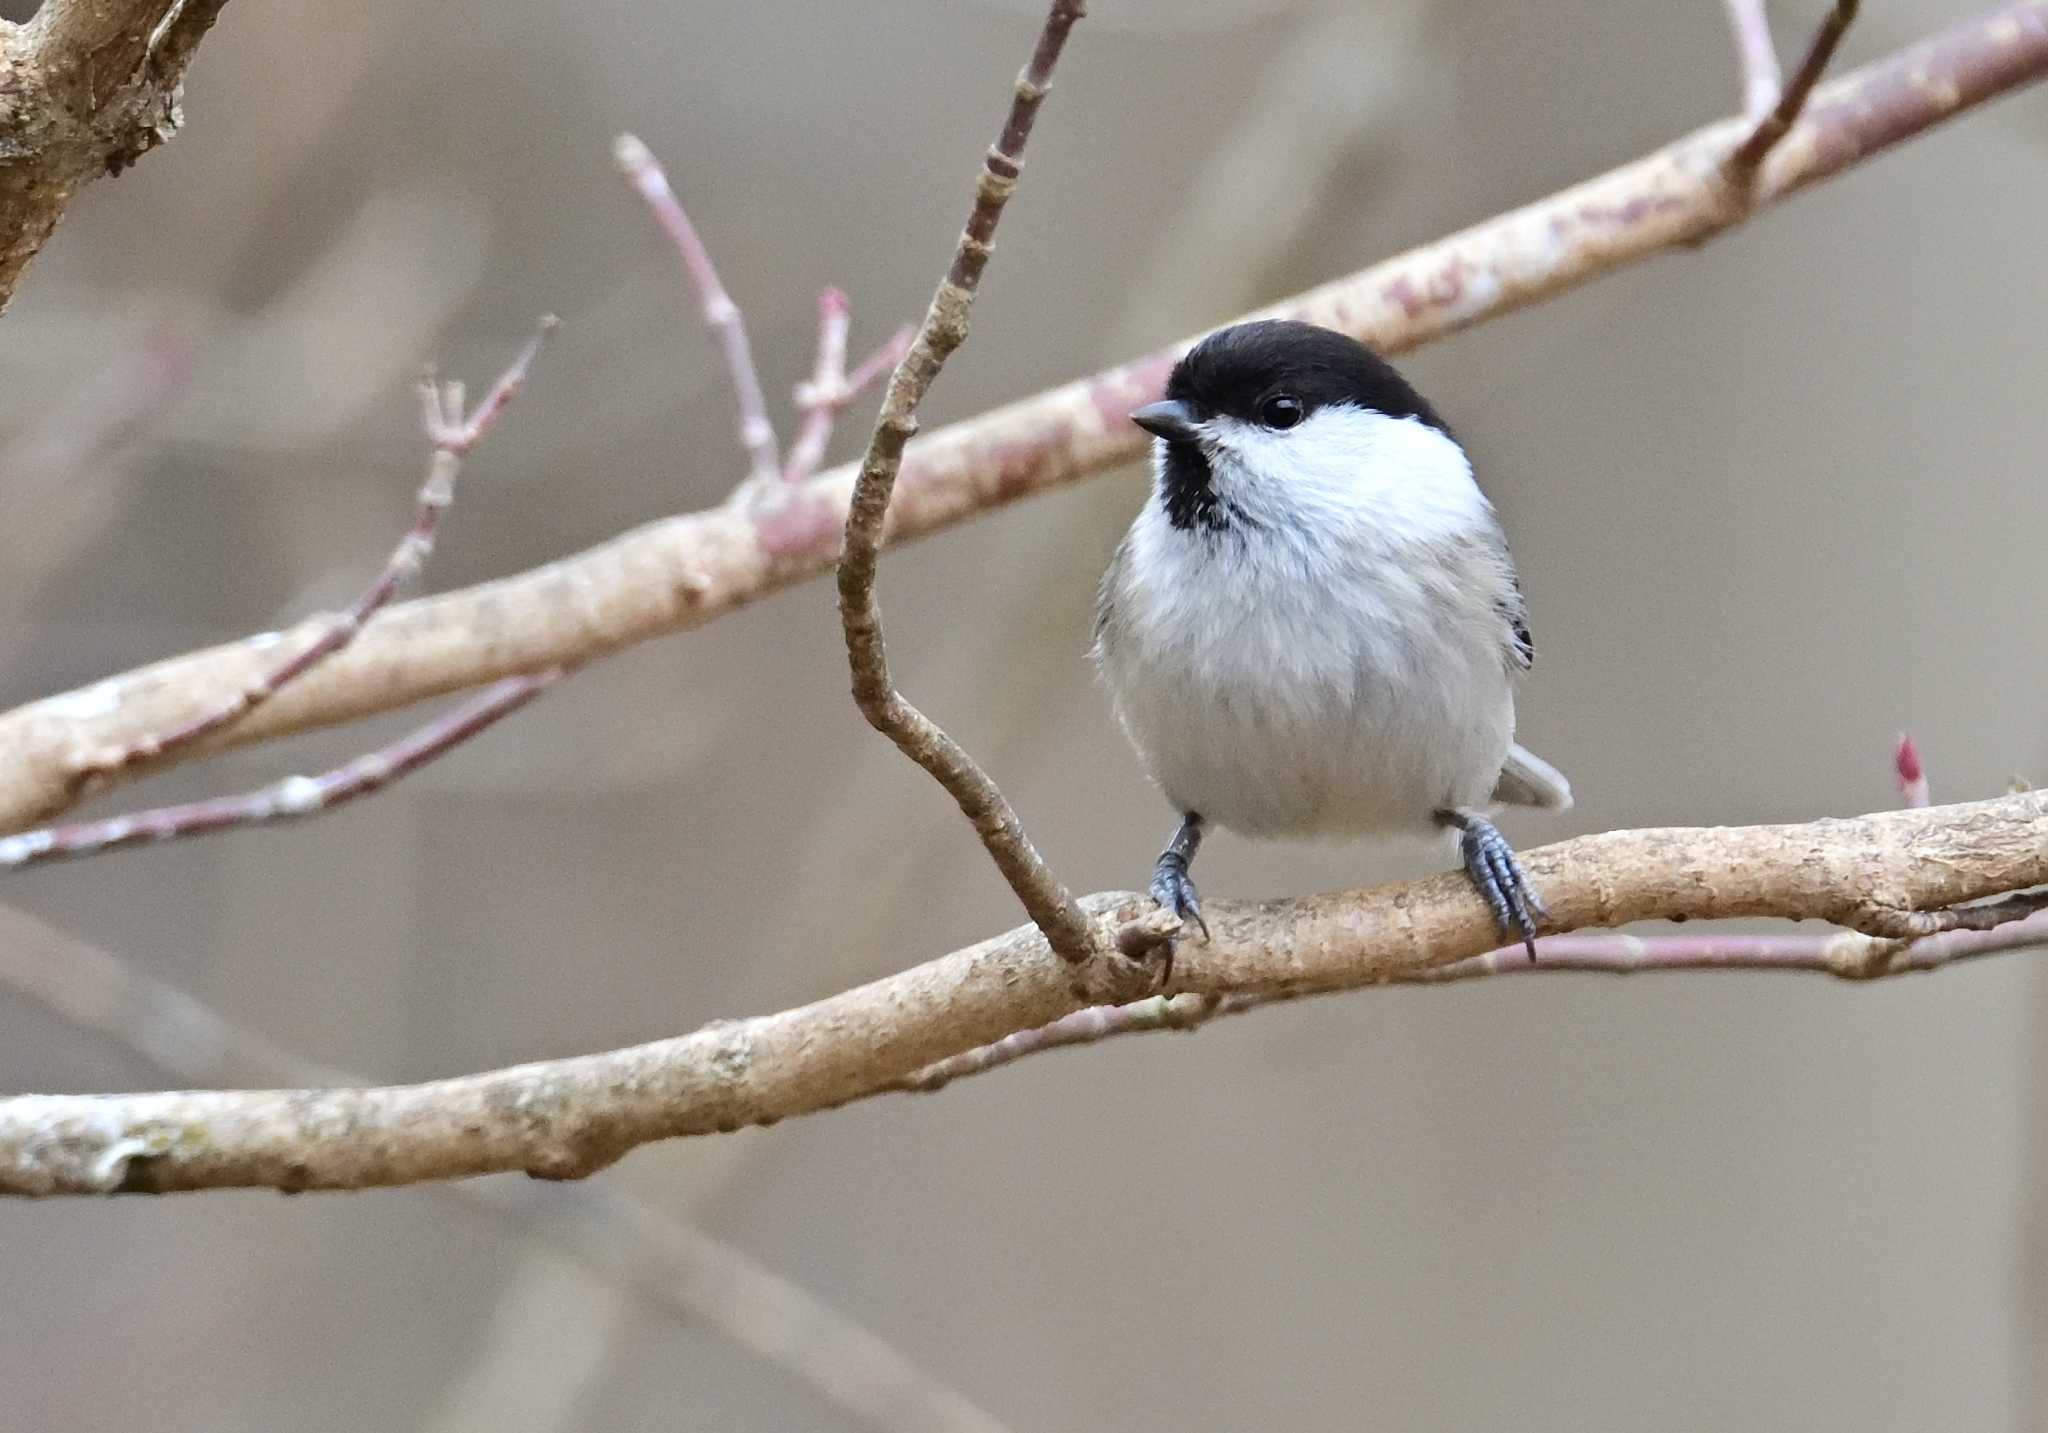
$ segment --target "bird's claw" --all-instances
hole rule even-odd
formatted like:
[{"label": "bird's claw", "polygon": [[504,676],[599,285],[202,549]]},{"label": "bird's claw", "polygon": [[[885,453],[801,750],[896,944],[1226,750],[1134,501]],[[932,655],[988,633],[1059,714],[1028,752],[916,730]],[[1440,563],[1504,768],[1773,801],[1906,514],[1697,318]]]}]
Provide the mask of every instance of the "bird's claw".
[{"label": "bird's claw", "polygon": [[1504,938],[1521,940],[1531,961],[1536,960],[1536,927],[1548,917],[1548,912],[1508,842],[1488,820],[1474,817],[1465,825],[1460,838],[1460,849],[1465,869],[1492,912]]},{"label": "bird's claw", "polygon": [[1186,862],[1170,853],[1157,862],[1149,888],[1150,895],[1161,908],[1172,913],[1184,922],[1192,920],[1200,930],[1206,942],[1211,935],[1201,911],[1198,890],[1187,870]]}]

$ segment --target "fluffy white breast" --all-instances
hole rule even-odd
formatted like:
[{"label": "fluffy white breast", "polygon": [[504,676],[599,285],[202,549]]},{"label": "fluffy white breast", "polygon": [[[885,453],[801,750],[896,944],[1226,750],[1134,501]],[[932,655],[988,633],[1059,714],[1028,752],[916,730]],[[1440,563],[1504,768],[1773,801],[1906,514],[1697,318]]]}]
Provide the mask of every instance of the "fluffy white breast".
[{"label": "fluffy white breast", "polygon": [[1431,828],[1437,807],[1485,803],[1512,737],[1513,716],[1501,604],[1512,597],[1513,577],[1493,514],[1459,445],[1426,423],[1330,405],[1283,432],[1220,417],[1204,425],[1204,444],[1223,523],[1175,528],[1156,486],[1105,580],[1097,655],[1122,722],[1153,777],[1178,807],[1251,834],[1309,834]]}]

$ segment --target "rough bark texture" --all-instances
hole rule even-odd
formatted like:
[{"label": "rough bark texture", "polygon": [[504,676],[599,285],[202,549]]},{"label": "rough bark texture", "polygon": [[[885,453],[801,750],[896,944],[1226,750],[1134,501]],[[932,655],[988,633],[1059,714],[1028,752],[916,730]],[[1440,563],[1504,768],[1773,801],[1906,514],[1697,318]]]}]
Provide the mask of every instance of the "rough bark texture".
[{"label": "rough bark texture", "polygon": [[102,173],[116,174],[171,137],[181,125],[182,78],[194,48],[212,24],[226,0],[46,0],[32,19],[22,25],[0,25],[0,310],[5,307],[23,270],[49,237],[77,189]]},{"label": "rough bark texture", "polygon": [[[1395,353],[1561,291],[1634,260],[1711,237],[1765,206],[2048,71],[2048,2],[2006,6],[1821,87],[1745,187],[1730,184],[1723,165],[1752,128],[1745,119],[1720,122],[1603,176],[1266,309],[1331,325]],[[836,557],[854,474],[843,467],[786,490],[647,525],[586,552],[512,578],[388,609],[347,651],[254,713],[215,743],[240,743],[346,720],[523,672],[578,660],[699,623],[828,568]],[[1130,408],[1157,396],[1179,344],[921,438],[909,448],[889,514],[889,537],[919,536],[1041,490],[1105,471],[1138,455],[1146,438],[1125,418]],[[0,828],[21,828],[67,807],[97,754],[192,720],[260,676],[270,659],[270,643],[252,638],[144,668],[0,715]]]},{"label": "rough bark texture", "polygon": [[[359,1188],[522,1169],[541,1178],[581,1178],[649,1140],[726,1131],[832,1107],[887,1089],[930,1064],[1099,1003],[1145,996],[1150,972],[1105,959],[1077,972],[1030,926],[810,1005],[758,1018],[714,1023],[675,1040],[423,1084],[375,1089],[23,1096],[0,1101],[0,1192],[22,1195],[176,1191],[218,1187]],[[1885,936],[1915,935],[1944,924],[1938,909],[2048,883],[2048,791],[1984,802],[1779,826],[1653,829],[1586,836],[1527,854],[1560,930],[1641,920],[1769,916],[1827,920]],[[1208,912],[1214,940],[1181,944],[1167,993],[1270,994],[1336,990],[1386,982],[1488,951],[1497,939],[1489,914],[1460,874],[1396,885],[1253,904],[1217,902]],[[1148,898],[1112,892],[1085,902],[1106,925],[1157,916]]]}]

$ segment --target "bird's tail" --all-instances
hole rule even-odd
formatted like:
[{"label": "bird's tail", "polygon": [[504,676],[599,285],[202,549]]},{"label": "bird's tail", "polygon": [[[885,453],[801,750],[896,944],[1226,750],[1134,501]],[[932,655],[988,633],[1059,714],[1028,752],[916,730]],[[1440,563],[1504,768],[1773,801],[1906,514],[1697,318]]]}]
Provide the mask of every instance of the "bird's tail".
[{"label": "bird's tail", "polygon": [[1574,803],[1570,783],[1562,773],[1549,763],[1517,744],[1510,747],[1492,797],[1495,803],[1555,810],[1569,809]]}]

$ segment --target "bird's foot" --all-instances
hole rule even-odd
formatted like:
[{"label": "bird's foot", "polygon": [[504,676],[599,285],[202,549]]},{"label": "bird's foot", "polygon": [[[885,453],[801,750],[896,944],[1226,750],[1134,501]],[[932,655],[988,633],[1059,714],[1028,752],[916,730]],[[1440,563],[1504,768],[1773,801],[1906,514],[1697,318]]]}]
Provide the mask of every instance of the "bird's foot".
[{"label": "bird's foot", "polygon": [[1174,851],[1169,851],[1158,859],[1148,892],[1162,909],[1169,911],[1184,922],[1192,920],[1201,931],[1205,941],[1209,939],[1209,930],[1201,911],[1198,890],[1189,873],[1187,859]]},{"label": "bird's foot", "polygon": [[1512,940],[1519,937],[1531,961],[1536,959],[1535,937],[1537,925],[1549,917],[1547,910],[1508,842],[1487,818],[1469,815],[1461,823],[1460,851],[1466,871],[1492,911],[1503,937]]}]

